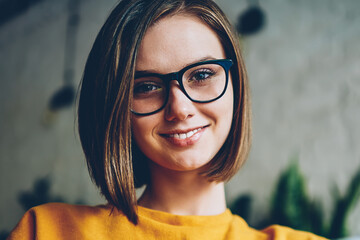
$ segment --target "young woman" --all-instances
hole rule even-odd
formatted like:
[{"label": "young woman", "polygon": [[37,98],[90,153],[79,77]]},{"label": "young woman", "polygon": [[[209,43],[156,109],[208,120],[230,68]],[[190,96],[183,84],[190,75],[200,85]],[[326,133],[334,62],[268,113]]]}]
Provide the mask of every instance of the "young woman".
[{"label": "young woman", "polygon": [[[27,212],[11,235],[10,239],[257,239],[322,239],[311,234],[277,226],[273,226],[261,231],[250,228],[240,217],[234,215],[226,208],[224,183],[234,175],[246,159],[251,144],[251,120],[248,82],[236,35],[221,10],[210,0],[123,0],[114,9],[99,33],[87,61],[81,87],[78,112],[79,133],[91,176],[109,203],[104,206],[77,206],[62,204],[49,204],[33,208]],[[146,185],[144,193],[138,200],[134,188]]]}]

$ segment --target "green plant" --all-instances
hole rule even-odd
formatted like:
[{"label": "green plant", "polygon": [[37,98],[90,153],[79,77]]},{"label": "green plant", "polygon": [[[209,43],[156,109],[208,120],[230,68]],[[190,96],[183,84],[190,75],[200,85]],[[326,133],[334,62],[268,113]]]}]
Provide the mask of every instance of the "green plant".
[{"label": "green plant", "polygon": [[324,235],[324,226],[323,211],[320,204],[316,201],[311,200],[307,192],[305,178],[301,173],[298,166],[297,161],[293,161],[287,170],[282,173],[280,177],[274,192],[269,222],[272,224],[277,224],[289,226],[293,228],[313,232],[320,235]]},{"label": "green plant", "polygon": [[[333,191],[334,202],[333,213],[329,223],[325,222],[324,214],[321,203],[317,200],[310,197],[307,191],[305,178],[300,171],[297,161],[293,160],[290,165],[280,176],[273,193],[269,215],[261,220],[250,225],[256,228],[263,228],[269,225],[278,224],[300,230],[309,231],[328,238],[339,238],[349,236],[349,231],[347,228],[347,220],[351,210],[355,208],[356,204],[360,201],[360,167],[352,179],[344,195],[340,195],[335,187]],[[238,214],[248,221],[251,211],[251,196],[247,194],[238,197],[230,207],[235,214]]]},{"label": "green plant", "polygon": [[346,193],[342,197],[337,189],[333,191],[333,196],[336,200],[335,202],[335,206],[329,230],[329,236],[341,237],[346,236],[350,233],[347,227],[347,220],[350,213],[360,201],[360,167],[352,179],[347,189]]}]

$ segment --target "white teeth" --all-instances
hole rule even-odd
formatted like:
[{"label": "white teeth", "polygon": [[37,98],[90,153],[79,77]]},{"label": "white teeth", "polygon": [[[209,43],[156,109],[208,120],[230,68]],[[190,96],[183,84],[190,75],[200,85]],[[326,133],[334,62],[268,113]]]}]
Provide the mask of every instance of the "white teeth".
[{"label": "white teeth", "polygon": [[182,133],[178,134],[179,133],[171,134],[170,133],[169,137],[181,139],[185,139],[190,137],[194,135],[194,134],[200,130],[202,129],[200,128],[193,130],[186,133]]},{"label": "white teeth", "polygon": [[187,138],[192,136],[193,134],[194,136],[194,131],[189,131],[191,132],[186,133],[186,136]]},{"label": "white teeth", "polygon": [[181,139],[185,139],[187,137],[186,134],[187,133],[181,133],[183,134],[179,134],[179,138]]}]

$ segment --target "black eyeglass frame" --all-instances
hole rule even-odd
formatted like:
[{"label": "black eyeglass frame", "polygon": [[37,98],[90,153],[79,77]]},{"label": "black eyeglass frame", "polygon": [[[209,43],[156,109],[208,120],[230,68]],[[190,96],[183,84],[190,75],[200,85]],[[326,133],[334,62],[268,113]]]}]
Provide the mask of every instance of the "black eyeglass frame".
[{"label": "black eyeglass frame", "polygon": [[[139,113],[131,109],[131,112],[136,115],[143,116],[151,115],[156,113],[162,110],[167,105],[169,97],[170,87],[170,81],[176,80],[178,83],[182,92],[184,93],[187,98],[194,102],[199,103],[207,103],[212,102],[220,98],[225,94],[228,84],[229,75],[229,71],[234,62],[230,59],[216,59],[212,60],[209,60],[196,63],[189,65],[177,72],[170,73],[166,74],[151,73],[139,74],[135,75],[135,79],[142,77],[157,77],[163,80],[167,89],[166,98],[165,96],[164,104],[157,110],[147,113]],[[221,66],[225,71],[226,78],[225,82],[225,86],[223,92],[217,97],[213,99],[204,101],[196,100],[192,99],[188,94],[185,89],[182,81],[183,79],[183,74],[189,69],[201,65],[205,65],[208,64],[217,64]]]}]

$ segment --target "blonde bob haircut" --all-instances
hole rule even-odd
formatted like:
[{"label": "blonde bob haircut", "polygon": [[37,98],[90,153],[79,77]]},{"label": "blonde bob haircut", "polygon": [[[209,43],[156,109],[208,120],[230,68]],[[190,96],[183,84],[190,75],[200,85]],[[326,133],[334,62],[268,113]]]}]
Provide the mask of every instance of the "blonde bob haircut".
[{"label": "blonde bob haircut", "polygon": [[138,221],[137,210],[137,202],[135,188],[149,183],[149,171],[147,167],[147,158],[141,152],[132,138],[131,125],[131,113],[130,109],[136,60],[141,42],[147,29],[158,20],[170,15],[185,14],[196,16],[215,31],[222,43],[227,57],[234,62],[230,73],[233,81],[234,101],[233,118],[230,132],[224,144],[217,154],[206,166],[206,171],[202,173],[210,181],[220,182],[229,180],[238,170],[247,158],[251,143],[251,111],[248,82],[237,35],[224,14],[212,0],[121,0],[111,13],[97,36],[87,60],[80,88],[80,94],[78,104],[78,128],[81,142],[92,179],[110,204],[123,212],[135,225]]}]

